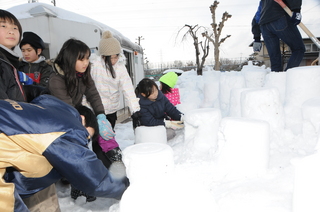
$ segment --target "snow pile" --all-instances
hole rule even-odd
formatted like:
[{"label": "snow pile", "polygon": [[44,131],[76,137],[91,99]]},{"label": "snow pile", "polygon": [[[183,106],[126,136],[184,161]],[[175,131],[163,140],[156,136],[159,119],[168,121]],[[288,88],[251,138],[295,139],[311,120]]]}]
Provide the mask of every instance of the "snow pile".
[{"label": "snow pile", "polygon": [[[63,204],[67,195],[60,194],[63,212],[73,204],[74,211],[86,211],[87,207],[92,211],[108,210],[114,212],[124,212],[129,206],[137,211],[160,211],[173,212],[177,211],[228,212],[240,211],[253,212],[289,212],[320,211],[320,205],[316,198],[319,196],[320,184],[318,167],[320,162],[319,144],[320,118],[320,66],[294,68],[286,72],[274,73],[264,67],[256,67],[249,63],[241,72],[219,72],[211,70],[204,72],[202,76],[197,76],[195,71],[184,72],[178,79],[177,86],[180,90],[182,103],[177,106],[185,115],[185,129],[176,131],[177,136],[166,144],[159,142],[161,135],[152,131],[145,131],[139,140],[146,135],[152,138],[136,145],[131,123],[116,124],[117,140],[124,151],[129,176],[133,182],[123,196],[130,196],[130,201],[124,199],[113,204],[99,197],[95,202],[85,204],[73,203]],[[170,151],[153,154],[153,148],[141,149],[148,152],[131,154],[130,149],[139,145],[150,145],[150,144],[170,146]],[[169,175],[160,174],[165,172],[163,167],[170,167]],[[133,167],[128,161],[132,161]],[[172,150],[172,155],[168,154]]]}]

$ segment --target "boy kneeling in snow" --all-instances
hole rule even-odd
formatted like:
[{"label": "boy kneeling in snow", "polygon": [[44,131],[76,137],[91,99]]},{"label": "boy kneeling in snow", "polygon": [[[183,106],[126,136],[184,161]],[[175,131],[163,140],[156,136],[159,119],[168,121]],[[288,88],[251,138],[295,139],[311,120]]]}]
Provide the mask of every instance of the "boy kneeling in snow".
[{"label": "boy kneeling in snow", "polygon": [[[50,95],[42,95],[34,99],[31,103],[16,102],[8,99],[4,100],[0,100],[0,162],[0,211],[4,212],[11,211],[15,211],[20,212],[29,211],[22,199],[31,197],[38,192],[46,189],[64,176],[70,182],[72,186],[92,196],[113,198],[120,199],[123,193],[129,185],[129,181],[124,172],[119,176],[118,170],[116,170],[117,176],[113,174],[112,169],[108,170],[92,151],[87,147],[88,141],[95,131],[94,127],[86,125],[93,120],[86,120],[87,117],[82,118],[76,109]],[[52,201],[48,207],[55,208],[59,212],[59,205],[54,206]],[[94,122],[97,118],[93,115]]]}]

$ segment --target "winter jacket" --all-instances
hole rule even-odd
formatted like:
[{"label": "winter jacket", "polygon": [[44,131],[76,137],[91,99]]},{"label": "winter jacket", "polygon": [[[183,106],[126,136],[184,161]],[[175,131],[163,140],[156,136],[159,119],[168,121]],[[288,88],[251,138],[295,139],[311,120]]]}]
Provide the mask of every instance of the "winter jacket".
[{"label": "winter jacket", "polygon": [[53,71],[52,68],[52,66],[50,66],[43,56],[40,56],[38,60],[32,63],[27,62],[23,60],[19,62],[21,63],[19,65],[19,70],[25,73],[33,80],[34,84],[46,87],[48,83],[49,77]]},{"label": "winter jacket", "polygon": [[[252,32],[254,36],[254,39],[260,37],[261,32],[259,26],[260,25],[266,24],[279,19],[287,14],[283,8],[276,2],[273,0],[261,0],[257,11],[252,21]],[[291,11],[300,12],[302,3],[302,0],[283,0],[283,1],[288,7]]]},{"label": "winter jacket", "polygon": [[173,105],[176,106],[177,104],[181,104],[180,99],[180,95],[179,90],[178,88],[174,88],[170,90],[172,91],[166,94],[164,94]]},{"label": "winter jacket", "polygon": [[82,78],[77,78],[77,84],[76,88],[71,95],[68,94],[66,84],[65,85],[64,73],[57,64],[54,63],[53,66],[54,73],[51,74],[49,78],[48,85],[51,95],[52,95],[72,106],[76,106],[81,104],[84,95],[85,95],[93,110],[96,115],[100,114],[104,114],[104,108],[99,94],[97,90],[94,82],[89,75],[89,86],[85,86]]},{"label": "winter jacket", "polygon": [[9,61],[6,55],[13,57],[15,57],[18,61],[18,57],[14,55],[15,53],[1,45],[0,46],[0,99],[10,99],[18,101],[25,101],[24,93],[23,88],[19,80],[16,68]]},{"label": "winter jacket", "polygon": [[0,179],[0,211],[5,212],[9,211],[22,212],[28,211],[21,198],[25,198],[49,186],[64,177],[70,182],[72,186],[90,195],[99,197],[120,198],[126,188],[125,182],[119,179],[113,178],[101,162],[91,150],[87,147],[89,135],[85,127],[83,127],[79,113],[72,107],[52,96],[48,95],[42,95],[32,100],[32,104],[8,100],[0,100]]},{"label": "winter jacket", "polygon": [[[115,71],[116,78],[113,78],[109,71],[106,68],[105,63],[101,56],[92,55],[90,59],[92,64],[91,69],[91,75],[95,83],[101,97],[105,110],[105,114],[110,114],[114,113],[120,109],[120,96],[121,92],[122,92],[128,105],[131,112],[139,111],[140,109],[138,101],[140,101],[136,97],[131,79],[125,66],[123,61],[121,61],[121,58],[118,61],[113,67]],[[124,57],[121,53],[119,56],[120,57]]]},{"label": "winter jacket", "polygon": [[172,120],[180,120],[181,118],[182,113],[178,110],[176,108],[164,95],[161,91],[159,91],[157,96],[156,101],[152,101],[145,97],[144,97],[140,94],[137,96],[141,99],[139,100],[140,108],[140,116],[141,114],[140,121],[142,126],[152,126],[165,125],[164,120],[167,114]]}]

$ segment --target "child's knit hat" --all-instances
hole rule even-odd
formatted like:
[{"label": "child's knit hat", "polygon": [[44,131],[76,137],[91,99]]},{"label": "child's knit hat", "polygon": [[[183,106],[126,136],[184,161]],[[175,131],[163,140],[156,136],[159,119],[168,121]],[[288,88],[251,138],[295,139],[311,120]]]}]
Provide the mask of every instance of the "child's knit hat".
[{"label": "child's knit hat", "polygon": [[32,32],[24,32],[23,34],[23,38],[20,43],[19,47],[21,48],[23,45],[28,44],[35,48],[36,49],[45,49],[45,45],[42,39],[36,34]]},{"label": "child's knit hat", "polygon": [[177,81],[178,77],[178,75],[174,72],[169,72],[167,73],[160,78],[159,81],[166,84],[167,85],[171,88],[173,88],[175,85]]},{"label": "child's knit hat", "polygon": [[115,55],[121,53],[121,48],[120,43],[117,39],[113,37],[112,33],[109,31],[105,31],[104,33],[103,31],[102,37],[99,43],[99,48],[98,50],[100,55],[108,56]]}]

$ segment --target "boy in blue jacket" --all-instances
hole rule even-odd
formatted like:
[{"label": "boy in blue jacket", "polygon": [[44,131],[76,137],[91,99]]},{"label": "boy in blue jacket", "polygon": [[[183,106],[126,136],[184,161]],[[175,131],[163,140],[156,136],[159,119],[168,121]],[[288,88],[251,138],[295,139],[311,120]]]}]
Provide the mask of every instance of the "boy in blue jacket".
[{"label": "boy in blue jacket", "polygon": [[[0,101],[0,187],[0,211],[5,212],[9,211],[22,212],[29,211],[22,199],[27,198],[40,191],[49,187],[63,177],[64,177],[76,188],[92,196],[113,198],[120,199],[123,193],[130,183],[125,175],[117,176],[113,175],[87,146],[90,136],[93,136],[96,127],[87,126],[90,120],[86,120],[82,118],[76,109],[50,95],[41,95],[33,100],[31,103],[19,102],[7,99]],[[96,121],[94,114],[93,117],[94,121]]]}]

